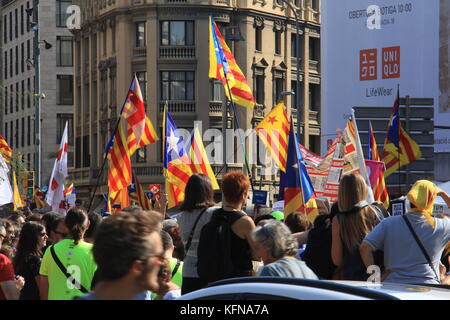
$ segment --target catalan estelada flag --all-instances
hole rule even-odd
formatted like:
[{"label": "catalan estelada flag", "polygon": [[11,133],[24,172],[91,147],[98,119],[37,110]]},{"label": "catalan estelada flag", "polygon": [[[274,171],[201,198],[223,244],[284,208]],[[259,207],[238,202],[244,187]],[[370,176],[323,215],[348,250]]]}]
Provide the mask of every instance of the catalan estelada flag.
[{"label": "catalan estelada flag", "polygon": [[6,163],[8,163],[11,161],[12,157],[12,150],[9,146],[7,142],[3,136],[0,136],[0,152],[2,155]]},{"label": "catalan estelada flag", "polygon": [[386,137],[383,152],[382,160],[386,165],[385,178],[403,166],[413,162],[421,157],[421,152],[419,147],[415,141],[411,139],[401,126],[399,114],[399,109],[400,105],[399,92],[397,92],[397,96],[395,101],[390,119]]},{"label": "catalan estelada flag", "polygon": [[75,193],[75,191],[73,183],[68,187],[68,188],[64,190],[64,194],[67,196],[73,193]]},{"label": "catalan estelada flag", "polygon": [[128,192],[128,188],[124,188],[120,190],[115,192],[110,192],[109,197],[111,200],[111,208],[112,212],[110,213],[117,213],[121,211],[123,209],[130,206],[130,202]]},{"label": "catalan estelada flag", "polygon": [[163,128],[164,139],[163,148],[164,146],[163,155],[164,173],[166,177],[166,191],[168,195],[168,207],[170,208],[179,205],[184,199],[184,190],[189,179],[192,174],[191,165],[191,160],[184,147],[183,139],[178,135],[176,126],[171,116],[167,111],[167,106],[164,107]]},{"label": "catalan estelada flag", "polygon": [[[226,43],[217,26],[214,21],[214,18],[210,16],[209,39],[209,61],[210,65],[209,70],[209,78],[214,78],[222,81],[228,99],[232,99],[235,103],[248,108],[253,108],[255,103],[253,95],[245,77],[237,64],[233,55]],[[229,92],[231,90],[231,98]]]},{"label": "catalan estelada flag", "polygon": [[115,192],[128,187],[132,182],[131,161],[131,157],[136,150],[148,144],[155,143],[158,139],[153,126],[146,115],[144,103],[138,81],[135,76],[128,92],[126,100],[121,112],[119,122],[109,142],[105,151],[108,155],[109,161],[109,168],[108,185],[110,192]]},{"label": "catalan estelada flag", "polygon": [[220,188],[211,166],[204,147],[200,133],[197,127],[195,127],[191,136],[191,143],[189,153],[191,160],[191,167],[192,173],[200,173],[205,175],[209,177],[212,184],[213,190],[219,190]]},{"label": "catalan estelada flag", "polygon": [[[389,197],[387,189],[385,182],[384,174],[384,170],[374,172],[373,173],[371,169],[371,174],[370,181],[374,196],[374,200],[382,203],[387,210],[389,206]],[[381,161],[378,151],[376,142],[372,127],[370,120],[369,121],[369,142],[368,159],[379,162]]]},{"label": "catalan estelada flag", "polygon": [[280,102],[260,123],[256,128],[256,133],[267,148],[281,170],[285,172],[286,170],[287,151],[288,147],[289,126],[289,122],[285,108],[284,102]]},{"label": "catalan estelada flag", "polygon": [[14,203],[13,203],[15,211],[24,207],[26,207],[25,206],[20,195],[18,188],[16,176],[15,172],[13,172],[13,187]]},{"label": "catalan estelada flag", "polygon": [[286,166],[286,173],[284,177],[284,194],[285,206],[284,213],[285,217],[296,211],[305,212],[305,205],[314,195],[314,191],[312,183],[306,169],[296,136],[294,131],[292,122],[291,121],[288,145],[288,152]]}]

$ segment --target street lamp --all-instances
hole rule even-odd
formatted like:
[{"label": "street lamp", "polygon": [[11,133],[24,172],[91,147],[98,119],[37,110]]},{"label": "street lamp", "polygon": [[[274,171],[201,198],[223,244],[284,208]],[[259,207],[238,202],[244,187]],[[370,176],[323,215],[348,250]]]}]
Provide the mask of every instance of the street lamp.
[{"label": "street lamp", "polygon": [[300,97],[300,32],[298,14],[296,10],[291,3],[287,0],[280,0],[284,3],[289,6],[289,7],[294,14],[296,22],[296,80],[296,88],[295,95],[297,111],[297,135],[300,142],[305,146],[305,139],[304,133],[301,137],[300,132],[300,128],[302,116],[300,108],[300,102],[301,104]]}]

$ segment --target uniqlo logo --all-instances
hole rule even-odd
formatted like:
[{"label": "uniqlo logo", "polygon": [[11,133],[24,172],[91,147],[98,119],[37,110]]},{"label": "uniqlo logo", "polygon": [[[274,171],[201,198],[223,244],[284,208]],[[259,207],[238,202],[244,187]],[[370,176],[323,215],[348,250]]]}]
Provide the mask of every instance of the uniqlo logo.
[{"label": "uniqlo logo", "polygon": [[399,78],[400,76],[400,45],[395,47],[388,47],[382,49],[382,79],[386,79]]},{"label": "uniqlo logo", "polygon": [[377,80],[377,49],[369,49],[365,50],[361,50],[360,53],[360,81]]}]

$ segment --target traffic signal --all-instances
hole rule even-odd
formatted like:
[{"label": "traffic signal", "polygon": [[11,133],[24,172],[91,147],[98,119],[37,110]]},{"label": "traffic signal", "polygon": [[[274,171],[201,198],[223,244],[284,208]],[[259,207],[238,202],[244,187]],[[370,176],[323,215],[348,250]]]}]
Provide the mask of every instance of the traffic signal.
[{"label": "traffic signal", "polygon": [[24,171],[20,173],[20,178],[22,186],[22,190],[21,194],[24,195],[32,197],[33,195],[34,190],[35,172],[33,171]]}]

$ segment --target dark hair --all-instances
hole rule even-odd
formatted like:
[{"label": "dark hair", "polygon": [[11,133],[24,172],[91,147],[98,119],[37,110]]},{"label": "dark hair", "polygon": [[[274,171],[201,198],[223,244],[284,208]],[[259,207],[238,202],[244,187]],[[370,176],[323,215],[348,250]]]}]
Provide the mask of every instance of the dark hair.
[{"label": "dark hair", "polygon": [[263,214],[265,215],[261,215],[256,218],[255,218],[254,222],[256,226],[260,221],[265,220],[276,220],[276,218],[270,214]]},{"label": "dark hair", "polygon": [[312,224],[308,219],[305,213],[299,212],[294,212],[290,214],[285,218],[284,222],[288,227],[292,233],[294,233],[306,231],[312,228]]},{"label": "dark hair", "polygon": [[159,232],[159,221],[160,215],[153,212],[139,211],[129,212],[120,212],[103,220],[95,235],[93,250],[94,259],[98,267],[99,278],[106,281],[119,279],[127,274],[133,262],[137,260],[146,260],[153,251],[153,244],[147,238],[154,232]]},{"label": "dark hair", "polygon": [[166,251],[166,250],[174,248],[174,246],[172,238],[169,233],[161,229],[160,234],[162,242],[163,250]]},{"label": "dark hair", "polygon": [[13,222],[19,224],[18,220],[22,217],[25,221],[25,217],[22,213],[14,212],[9,216],[8,215],[8,220]]},{"label": "dark hair", "polygon": [[42,220],[41,214],[37,213],[35,213],[31,215],[27,217],[26,216],[25,222],[36,222],[40,223]]},{"label": "dark hair", "polygon": [[143,210],[142,207],[134,205],[130,206],[129,206],[121,210],[123,212],[128,212],[128,213],[136,211],[141,211]]},{"label": "dark hair", "polygon": [[80,208],[73,208],[68,211],[64,221],[73,239],[75,244],[78,244],[83,237],[86,230],[88,219],[87,215],[84,209]]},{"label": "dark hair", "polygon": [[52,230],[54,232],[57,228],[58,225],[60,221],[64,220],[64,218],[61,214],[54,212],[48,212],[43,215],[42,220],[43,221],[47,231],[49,234]]},{"label": "dark hair", "polygon": [[89,227],[85,234],[85,237],[88,238],[93,238],[95,234],[95,233],[98,229],[98,228],[102,221],[102,218],[98,213],[92,212],[88,214],[89,223],[90,221]]},{"label": "dark hair", "polygon": [[250,185],[249,180],[245,175],[240,172],[233,171],[224,175],[222,182],[222,189],[223,195],[226,201],[233,203],[241,202],[243,194],[248,191]]},{"label": "dark hair", "polygon": [[181,211],[192,211],[195,209],[200,209],[210,207],[214,205],[214,193],[211,181],[209,177],[203,174],[193,174],[189,179],[186,186],[185,191],[185,198],[179,209]]},{"label": "dark hair", "polygon": [[26,258],[30,255],[41,256],[42,254],[38,246],[38,239],[40,235],[44,230],[44,226],[37,222],[31,221],[33,222],[26,222],[23,226],[21,230],[21,234],[19,240],[15,257],[13,261],[14,269],[16,273],[20,273],[23,267],[26,263]]}]

